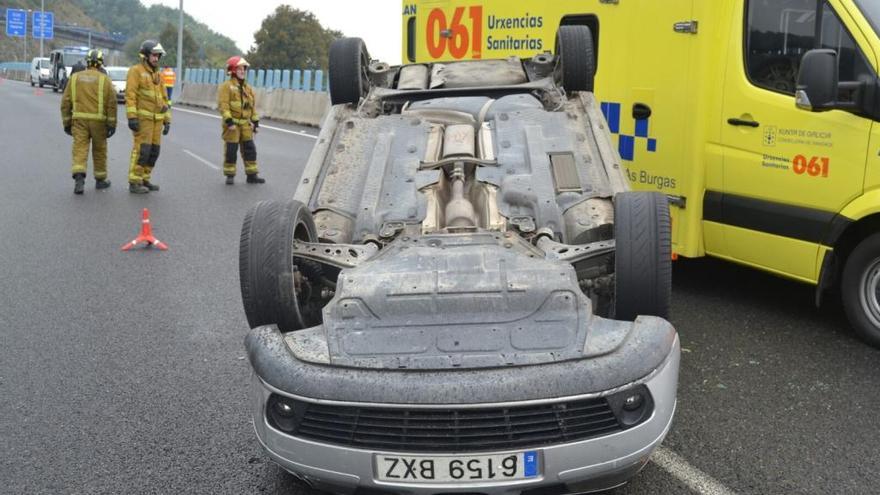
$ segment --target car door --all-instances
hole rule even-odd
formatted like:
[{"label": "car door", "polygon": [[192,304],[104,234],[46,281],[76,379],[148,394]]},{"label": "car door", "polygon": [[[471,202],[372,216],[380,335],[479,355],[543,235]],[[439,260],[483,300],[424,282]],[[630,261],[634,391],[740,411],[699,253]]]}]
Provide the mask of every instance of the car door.
[{"label": "car door", "polygon": [[[866,156],[872,121],[852,111],[809,112],[795,107],[795,82],[800,61],[805,52],[814,48],[831,48],[838,52],[840,81],[855,81],[874,76],[873,63],[859,46],[867,44],[859,31],[853,33],[847,26],[848,17],[836,0],[747,0],[734,19],[739,36],[733,36],[724,85],[721,140],[723,159],[723,191],[706,191],[704,199],[704,219],[722,225],[723,242],[710,253],[809,282],[815,282],[818,277],[816,260],[820,246],[828,234],[834,214],[863,190]],[[852,94],[842,94],[840,99],[853,98]]]}]

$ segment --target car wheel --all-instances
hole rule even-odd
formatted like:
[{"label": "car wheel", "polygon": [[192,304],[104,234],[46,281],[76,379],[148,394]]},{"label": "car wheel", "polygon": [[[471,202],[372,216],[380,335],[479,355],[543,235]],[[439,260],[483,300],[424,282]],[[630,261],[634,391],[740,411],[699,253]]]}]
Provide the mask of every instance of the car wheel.
[{"label": "car wheel", "polygon": [[315,313],[304,308],[302,294],[297,290],[299,271],[293,260],[293,240],[312,242],[316,240],[316,228],[310,211],[301,202],[290,200],[285,202],[275,201],[260,201],[247,212],[243,223],[240,240],[239,267],[242,298],[247,319],[251,328],[275,323],[284,332],[302,329],[316,324]]},{"label": "car wheel", "polygon": [[333,41],[330,46],[329,55],[329,89],[332,104],[356,103],[368,93],[370,84],[367,72],[370,59],[362,38],[342,38]]},{"label": "car wheel", "polygon": [[667,198],[659,192],[619,192],[614,198],[615,271],[614,318],[631,322],[639,315],[649,315],[667,318],[671,299],[671,225]]},{"label": "car wheel", "polygon": [[880,347],[880,232],[870,236],[861,241],[849,255],[845,262],[841,282],[841,293],[844,310],[851,324],[858,335],[869,344],[876,347]]},{"label": "car wheel", "polygon": [[566,91],[587,91],[592,92],[594,87],[595,61],[594,46],[591,31],[589,27],[581,25],[565,25],[559,27],[557,31],[555,48],[554,52],[556,56],[556,79]]}]

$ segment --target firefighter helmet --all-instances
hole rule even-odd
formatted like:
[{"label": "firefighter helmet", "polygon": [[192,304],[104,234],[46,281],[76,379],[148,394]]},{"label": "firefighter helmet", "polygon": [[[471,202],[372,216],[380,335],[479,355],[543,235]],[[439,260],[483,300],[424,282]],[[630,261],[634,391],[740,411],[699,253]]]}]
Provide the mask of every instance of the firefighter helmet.
[{"label": "firefighter helmet", "polygon": [[243,57],[239,56],[233,56],[228,59],[226,63],[226,67],[227,73],[233,73],[238,66],[243,66],[247,69],[250,64]]},{"label": "firefighter helmet", "polygon": [[161,56],[166,55],[166,53],[160,42],[153,40],[145,40],[140,47],[139,54],[142,56],[147,57],[152,54],[157,54]]},{"label": "firefighter helmet", "polygon": [[101,50],[93,49],[88,52],[86,58],[87,66],[92,67],[99,67],[104,64],[103,53]]}]

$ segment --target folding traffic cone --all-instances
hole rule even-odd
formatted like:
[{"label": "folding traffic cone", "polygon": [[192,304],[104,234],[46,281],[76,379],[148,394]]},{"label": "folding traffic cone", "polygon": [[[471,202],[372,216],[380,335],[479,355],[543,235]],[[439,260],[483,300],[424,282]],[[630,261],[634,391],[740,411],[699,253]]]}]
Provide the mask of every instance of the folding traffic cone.
[{"label": "folding traffic cone", "polygon": [[122,246],[122,251],[127,251],[141,242],[145,242],[147,247],[155,245],[159,250],[167,250],[168,246],[159,240],[153,235],[149,216],[149,212],[147,208],[144,208],[142,215],[142,226],[140,234],[136,238]]}]

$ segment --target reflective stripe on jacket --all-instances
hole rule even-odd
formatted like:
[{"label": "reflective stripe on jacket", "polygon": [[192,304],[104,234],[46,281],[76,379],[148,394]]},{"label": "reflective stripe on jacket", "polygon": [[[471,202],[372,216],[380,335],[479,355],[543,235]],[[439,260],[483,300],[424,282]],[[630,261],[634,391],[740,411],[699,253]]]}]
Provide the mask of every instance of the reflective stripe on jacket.
[{"label": "reflective stripe on jacket", "polygon": [[258,121],[259,119],[255,109],[256,104],[254,91],[251,86],[244,81],[240,82],[234,77],[223,83],[218,90],[218,108],[224,121],[231,118],[236,124],[241,125],[249,122]]},{"label": "reflective stripe on jacket", "polygon": [[159,73],[145,62],[142,62],[129,68],[127,77],[125,94],[126,114],[129,119],[135,118],[144,119],[171,121],[171,115],[167,99],[167,94],[160,80]]},{"label": "reflective stripe on jacket", "polygon": [[75,73],[70,78],[63,94],[61,105],[62,118],[65,126],[70,125],[71,119],[105,121],[110,126],[115,127],[117,119],[117,108],[115,94],[112,83],[108,76],[95,68],[91,67],[86,70]]}]

